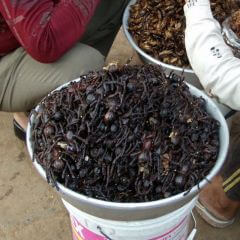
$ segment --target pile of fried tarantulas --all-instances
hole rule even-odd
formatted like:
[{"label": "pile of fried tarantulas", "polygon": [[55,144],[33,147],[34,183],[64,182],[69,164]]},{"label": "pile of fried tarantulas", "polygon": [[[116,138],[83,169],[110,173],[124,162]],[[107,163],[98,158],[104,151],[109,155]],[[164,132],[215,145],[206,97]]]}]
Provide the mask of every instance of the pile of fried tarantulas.
[{"label": "pile of fried tarantulas", "polygon": [[108,69],[90,73],[81,77],[80,81],[71,83],[60,90],[56,90],[47,96],[32,113],[31,132],[31,137],[35,160],[44,168],[49,183],[57,188],[59,183],[74,191],[90,197],[102,200],[117,202],[144,202],[167,198],[182,192],[187,192],[205,178],[216,162],[219,149],[219,123],[207,113],[205,100],[190,94],[188,86],[184,82],[182,78],[172,74],[167,77],[161,68],[151,65],[135,66],[125,65],[121,67],[112,66]]}]

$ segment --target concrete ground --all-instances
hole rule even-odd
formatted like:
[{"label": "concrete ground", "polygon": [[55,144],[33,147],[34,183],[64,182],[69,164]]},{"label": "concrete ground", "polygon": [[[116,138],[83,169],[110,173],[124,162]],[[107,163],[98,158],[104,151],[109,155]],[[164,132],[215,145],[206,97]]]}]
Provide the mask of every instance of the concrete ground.
[{"label": "concrete ground", "polygon": [[[68,240],[72,239],[69,218],[65,209],[57,194],[40,176],[35,170],[29,157],[24,143],[17,139],[14,135],[12,127],[12,115],[10,114],[1,112],[0,115],[0,240]],[[214,229],[208,225],[200,218],[195,214],[197,221],[197,228],[198,230],[196,240],[239,240],[240,236],[239,219],[231,226],[223,230]],[[133,57],[132,63],[138,63],[140,62],[136,54],[131,48],[122,33],[120,32],[115,41],[108,58],[107,62],[117,61],[124,64],[128,58]],[[237,115],[233,126],[234,134],[240,136],[240,115]]]}]

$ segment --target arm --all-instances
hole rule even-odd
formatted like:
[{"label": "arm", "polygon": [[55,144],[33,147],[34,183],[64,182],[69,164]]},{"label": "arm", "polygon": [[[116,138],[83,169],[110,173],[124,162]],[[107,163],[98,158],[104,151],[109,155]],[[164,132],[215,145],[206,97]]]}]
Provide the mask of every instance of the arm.
[{"label": "arm", "polygon": [[94,13],[96,7],[101,0],[60,0],[57,4],[52,0],[0,0],[0,12],[4,17],[13,33],[22,46],[34,59],[46,63],[55,61],[59,58],[79,40],[83,34],[89,21]]},{"label": "arm", "polygon": [[1,13],[0,16],[0,57],[5,55],[11,51],[19,47],[19,44],[15,37],[14,37],[12,33],[8,27],[6,23],[2,18]]},{"label": "arm", "polygon": [[190,0],[185,4],[184,9],[186,20],[185,43],[188,57],[192,67],[204,88],[210,93],[218,98],[220,102],[221,102],[236,110],[240,110],[240,59],[235,58],[230,48],[225,43],[221,34],[221,29],[219,24],[213,17],[211,11],[209,0]]}]

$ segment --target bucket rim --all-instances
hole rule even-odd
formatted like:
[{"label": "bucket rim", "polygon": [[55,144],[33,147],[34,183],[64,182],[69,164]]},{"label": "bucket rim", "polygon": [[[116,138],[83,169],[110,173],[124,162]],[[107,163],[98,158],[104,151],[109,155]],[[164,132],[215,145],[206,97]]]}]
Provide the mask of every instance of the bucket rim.
[{"label": "bucket rim", "polygon": [[127,39],[130,44],[138,53],[149,61],[155,64],[160,65],[165,68],[170,69],[173,71],[175,70],[184,73],[189,73],[194,74],[194,72],[192,69],[188,68],[183,68],[165,63],[159,60],[158,60],[145,52],[136,44],[132,36],[128,30],[128,26],[129,10],[131,6],[131,5],[135,4],[137,0],[131,0],[125,9],[122,20],[123,31]]},{"label": "bucket rim", "polygon": [[[198,97],[202,97],[206,100],[206,104],[207,110],[214,112],[215,116],[210,113],[212,117],[219,121],[220,125],[219,132],[220,145],[219,150],[218,157],[214,166],[206,177],[208,180],[204,178],[199,184],[194,186],[190,191],[190,192],[186,191],[169,197],[169,198],[146,202],[133,202],[129,203],[115,202],[106,201],[93,198],[84,195],[76,192],[68,188],[57,182],[59,188],[59,192],[81,202],[84,202],[90,205],[98,206],[101,208],[105,208],[121,210],[126,210],[131,209],[131,210],[155,208],[155,207],[164,206],[177,203],[184,198],[188,198],[197,195],[200,190],[218,173],[222,166],[224,162],[227,155],[229,143],[229,130],[225,119],[223,115],[213,100],[202,91],[190,84],[185,82],[185,84],[189,87],[190,93]],[[46,180],[46,175],[45,171],[41,165],[33,158],[33,151],[31,137],[31,124],[34,119],[31,113],[30,118],[28,124],[26,134],[27,148],[30,156],[36,169],[42,177]],[[57,88],[48,94],[42,101],[49,95],[56,91],[68,86],[71,82],[77,82],[81,81],[81,77],[76,79],[62,85]],[[36,112],[37,111],[41,102],[35,107]],[[85,75],[81,76],[85,78]],[[189,194],[184,195],[187,192]]]}]

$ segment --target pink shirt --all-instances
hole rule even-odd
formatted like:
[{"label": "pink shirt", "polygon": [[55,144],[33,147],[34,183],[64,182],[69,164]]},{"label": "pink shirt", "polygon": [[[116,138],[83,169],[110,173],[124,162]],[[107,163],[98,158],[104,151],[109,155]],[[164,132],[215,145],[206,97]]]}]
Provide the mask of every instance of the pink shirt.
[{"label": "pink shirt", "polygon": [[41,62],[47,63],[56,61],[59,58],[79,40],[85,31],[87,25],[93,15],[100,0],[0,0],[0,56],[8,53],[20,46],[21,46],[35,59]]}]

